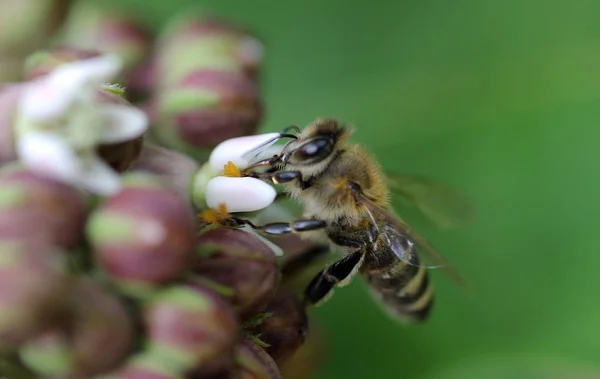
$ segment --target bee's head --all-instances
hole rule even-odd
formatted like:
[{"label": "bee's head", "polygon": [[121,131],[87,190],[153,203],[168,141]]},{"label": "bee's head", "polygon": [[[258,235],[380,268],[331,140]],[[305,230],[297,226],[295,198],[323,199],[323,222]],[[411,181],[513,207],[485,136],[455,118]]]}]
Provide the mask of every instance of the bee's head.
[{"label": "bee's head", "polygon": [[319,119],[307,127],[306,127],[296,140],[290,142],[281,153],[281,162],[285,165],[287,169],[295,169],[306,172],[309,176],[314,174],[323,170],[331,160],[339,149],[341,142],[347,138],[353,131],[334,119]]}]

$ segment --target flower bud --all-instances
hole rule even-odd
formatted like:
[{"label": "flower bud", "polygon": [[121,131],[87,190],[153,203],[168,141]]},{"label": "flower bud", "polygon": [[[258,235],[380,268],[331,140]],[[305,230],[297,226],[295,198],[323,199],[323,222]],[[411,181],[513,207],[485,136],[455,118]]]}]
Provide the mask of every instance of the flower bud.
[{"label": "flower bud", "polygon": [[22,57],[32,51],[42,46],[51,38],[53,34],[60,26],[67,15],[71,1],[69,0],[6,0],[2,2],[2,12],[0,12],[0,52],[4,56],[13,54]]},{"label": "flower bud", "polygon": [[[100,157],[106,163],[115,171],[122,173],[129,169],[134,162],[138,159],[141,152],[144,141],[144,133],[127,140],[113,143],[103,143],[98,145],[97,152]],[[105,104],[115,104],[133,107],[125,98],[124,90],[119,87],[106,87],[98,90],[96,94],[100,103]]]},{"label": "flower bud", "polygon": [[123,305],[117,298],[92,280],[87,278],[81,278],[75,284],[71,292],[71,316],[69,324],[63,328],[50,331],[27,343],[20,351],[22,358],[28,366],[41,374],[50,375],[65,375],[72,378],[83,378],[92,376],[114,368],[121,362],[132,348],[133,336],[133,327],[128,314]]},{"label": "flower bud", "polygon": [[85,206],[83,194],[74,188],[53,179],[48,178],[29,170],[15,167],[3,170],[0,174],[0,239],[8,238],[26,240],[33,237],[45,239],[49,245],[68,247],[72,246],[80,240],[82,227],[85,216]]},{"label": "flower bud", "polygon": [[236,365],[234,369],[234,374],[232,379],[280,379],[281,377],[279,369],[271,357],[261,348],[249,341],[242,341],[237,345],[235,354],[236,360]]},{"label": "flower bud", "polygon": [[246,319],[262,311],[271,299],[277,288],[279,280],[279,274],[274,254],[272,250],[255,236],[244,231],[227,228],[217,228],[204,233],[198,240],[199,245],[213,248],[208,257],[204,257],[198,260],[193,267],[193,272],[199,276],[226,288],[232,292],[230,300],[241,319]]},{"label": "flower bud", "polygon": [[156,84],[156,70],[155,59],[150,57],[126,73],[125,81],[125,85],[127,89],[128,99],[139,106],[146,108],[151,119],[153,119],[153,114],[154,108],[152,102],[151,96]]},{"label": "flower bud", "polygon": [[0,166],[18,159],[17,156],[14,144],[14,131],[13,124],[18,104],[23,88],[23,84],[9,84],[5,85],[0,85]]},{"label": "flower bud", "polygon": [[249,330],[252,334],[257,335],[260,340],[268,345],[265,350],[278,364],[282,363],[295,353],[300,346],[304,343],[306,337],[308,326],[308,320],[305,307],[299,299],[288,289],[281,286],[275,296],[263,312],[269,314],[260,323]]},{"label": "flower bud", "polygon": [[255,83],[246,77],[238,74],[214,70],[204,70],[196,69],[188,73],[177,85],[156,93],[156,115],[157,121],[154,125],[154,132],[159,141],[166,146],[193,152],[198,149],[209,149],[214,147],[220,142],[230,138],[252,134],[257,130],[263,114],[262,105],[259,91]]},{"label": "flower bud", "polygon": [[140,64],[149,52],[150,38],[148,32],[130,18],[125,15],[122,10],[100,5],[92,1],[80,1],[73,6],[60,39],[62,44],[82,49],[94,49],[106,53],[115,53],[123,59],[125,72]]},{"label": "flower bud", "polygon": [[0,347],[15,347],[36,334],[54,326],[63,321],[66,307],[65,299],[70,284],[66,275],[66,262],[63,253],[46,244],[43,240],[31,239],[20,241],[3,239],[0,243]]},{"label": "flower bud", "polygon": [[162,351],[167,356],[168,366],[174,372],[187,372],[192,369],[199,375],[210,375],[221,370],[232,362],[234,348],[239,332],[239,327],[232,309],[223,299],[205,287],[198,285],[192,286],[173,286],[162,289],[151,297],[143,310],[145,327],[147,331],[148,345],[152,350]]},{"label": "flower bud", "polygon": [[116,195],[108,199],[90,216],[87,227],[87,234],[95,251],[98,264],[126,290],[142,296],[138,291],[152,289],[153,285],[164,283],[177,277],[185,270],[192,258],[195,241],[194,218],[191,211],[178,195],[174,193],[154,176],[141,173],[132,173],[124,175],[124,188]]},{"label": "flower bud", "polygon": [[39,51],[32,54],[27,58],[25,68],[25,79],[29,81],[48,74],[61,65],[100,56],[101,52],[93,48],[87,49],[82,49],[69,46],[60,46],[49,50]]},{"label": "flower bud", "polygon": [[183,374],[176,365],[172,365],[171,357],[168,351],[164,351],[160,349],[146,349],[131,356],[118,368],[109,373],[96,377],[96,379],[180,379],[184,378]]},{"label": "flower bud", "polygon": [[198,14],[186,14],[179,17],[175,17],[162,32],[157,43],[157,76],[160,88],[163,89],[177,83],[191,71],[202,70],[213,70],[224,71],[245,76],[253,80],[257,78],[259,66],[263,59],[263,47],[260,41],[250,33],[236,26],[214,18],[208,18]]}]

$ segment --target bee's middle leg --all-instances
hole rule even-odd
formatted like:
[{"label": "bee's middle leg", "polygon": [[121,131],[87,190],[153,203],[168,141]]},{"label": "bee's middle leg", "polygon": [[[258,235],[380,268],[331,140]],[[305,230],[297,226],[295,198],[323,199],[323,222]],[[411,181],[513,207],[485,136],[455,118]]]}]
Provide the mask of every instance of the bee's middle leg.
[{"label": "bee's middle leg", "polygon": [[254,229],[270,235],[280,235],[313,231],[323,229],[327,227],[327,222],[317,219],[303,219],[290,222],[277,222],[260,225],[256,225],[248,220],[239,218],[234,218],[232,219],[241,225],[248,225]]}]

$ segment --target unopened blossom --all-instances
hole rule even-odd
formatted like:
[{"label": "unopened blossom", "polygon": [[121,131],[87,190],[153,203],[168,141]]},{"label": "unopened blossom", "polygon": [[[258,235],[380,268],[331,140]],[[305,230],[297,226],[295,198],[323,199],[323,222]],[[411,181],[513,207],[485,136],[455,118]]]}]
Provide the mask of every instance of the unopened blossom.
[{"label": "unopened blossom", "polygon": [[[236,347],[235,354],[235,365],[227,371],[211,377],[209,379],[281,379],[281,374],[279,369],[271,357],[260,347],[248,340],[241,340]],[[194,376],[192,379],[196,379]]]},{"label": "unopened blossom", "polygon": [[229,22],[197,12],[186,12],[172,19],[161,32],[157,44],[157,74],[160,79],[161,86],[168,86],[178,82],[192,70],[216,70],[243,75],[255,80],[264,57],[264,47],[260,40],[251,32]]},{"label": "unopened blossom", "polygon": [[142,294],[158,285],[179,277],[192,260],[195,240],[194,218],[192,211],[182,199],[157,178],[149,174],[136,172],[124,175],[124,188],[117,194],[107,199],[89,217],[87,227],[87,235],[95,252],[97,264],[125,290],[135,294]]},{"label": "unopened blossom", "polygon": [[58,323],[62,321],[67,307],[66,301],[70,284],[67,274],[66,255],[61,251],[39,240],[32,238],[25,241],[21,240],[5,239],[0,240],[0,348],[15,348],[38,333],[53,327]]},{"label": "unopened blossom", "polygon": [[154,134],[165,146],[182,150],[204,160],[206,151],[225,139],[252,133],[257,130],[264,113],[260,86],[255,74],[262,60],[262,44],[253,36],[232,25],[189,12],[172,20],[162,31],[157,42],[153,71],[156,85],[153,102],[157,122],[153,124]]},{"label": "unopened blossom", "polygon": [[292,291],[285,287],[280,287],[275,295],[263,312],[268,315],[259,323],[251,328],[251,332],[259,338],[262,342],[266,344],[265,351],[279,364],[289,359],[300,347],[304,343],[308,329],[308,319],[306,313],[305,306],[302,302]]},{"label": "unopened blossom", "polygon": [[28,341],[20,350],[21,357],[30,368],[43,375],[56,376],[64,376],[70,378],[86,378],[103,373],[115,368],[127,355],[133,349],[133,340],[134,334],[132,321],[121,300],[101,285],[89,278],[82,277],[75,280],[69,294],[70,308],[68,321],[63,324],[51,329]]},{"label": "unopened blossom", "polygon": [[198,241],[201,246],[207,245],[211,248],[210,252],[196,261],[192,269],[193,273],[203,280],[207,279],[224,289],[223,295],[226,296],[242,319],[247,319],[263,311],[274,295],[279,283],[279,274],[274,253],[269,247],[257,238],[241,230],[226,228],[216,228],[201,235]]},{"label": "unopened blossom", "polygon": [[150,36],[148,32],[125,11],[114,6],[106,6],[93,1],[78,1],[72,8],[59,39],[60,44],[86,50],[94,49],[102,53],[110,53],[117,54],[123,61],[125,74],[144,60],[150,49]]},{"label": "unopened blossom", "polygon": [[230,306],[218,295],[207,287],[195,282],[193,285],[175,285],[164,288],[154,294],[147,302],[143,310],[144,325],[147,332],[148,348],[154,350],[161,350],[169,354],[165,359],[166,367],[170,367],[181,374],[193,371],[206,377],[227,367],[233,362],[234,346],[239,334],[239,327],[234,313]]},{"label": "unopened blossom", "polygon": [[82,192],[59,181],[49,178],[27,169],[16,166],[12,167],[8,166],[0,170],[0,240],[7,239],[25,241],[31,238],[42,240],[49,246],[72,247],[81,240],[82,227],[85,219],[85,198]]},{"label": "unopened blossom", "polygon": [[115,194],[121,187],[119,175],[98,156],[96,149],[100,144],[114,144],[140,137],[147,130],[147,118],[143,112],[128,105],[98,102],[95,93],[98,88],[118,75],[122,65],[121,60],[115,55],[105,55],[61,65],[48,74],[28,83],[20,98],[15,119],[16,135],[16,149],[20,161],[30,168],[39,172],[69,183],[78,185],[90,191],[104,195]]},{"label": "unopened blossom", "polygon": [[85,60],[101,56],[101,52],[93,48],[89,49],[83,49],[71,46],[58,46],[51,49],[37,51],[27,57],[25,68],[25,80],[30,81],[49,74],[60,66],[78,61]]},{"label": "unopened blossom", "polygon": [[215,70],[205,70],[193,68],[175,84],[163,89],[158,87],[154,97],[156,112],[156,122],[153,126],[154,133],[162,144],[201,157],[203,153],[212,148],[225,139],[251,134],[257,130],[263,115],[263,108],[261,94],[256,83],[243,75]]},{"label": "unopened blossom", "polygon": [[0,83],[14,82],[23,79],[23,66],[27,56],[35,50],[43,47],[52,37],[55,32],[60,28],[61,24],[67,16],[72,0],[3,0],[1,4],[0,19]]}]

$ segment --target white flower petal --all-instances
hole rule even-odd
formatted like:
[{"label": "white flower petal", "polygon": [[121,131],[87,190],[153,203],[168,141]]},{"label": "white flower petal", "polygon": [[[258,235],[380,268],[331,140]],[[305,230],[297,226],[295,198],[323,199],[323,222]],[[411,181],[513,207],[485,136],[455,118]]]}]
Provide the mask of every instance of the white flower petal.
[{"label": "white flower petal", "polygon": [[65,64],[58,67],[47,75],[31,83],[25,90],[20,101],[19,108],[23,115],[35,121],[54,121],[66,112],[71,104],[78,98],[88,100],[92,91],[105,82],[114,79],[122,68],[120,57],[110,54]]},{"label": "white flower petal", "polygon": [[270,145],[265,146],[265,149],[275,143],[280,135],[279,133],[267,133],[258,135],[239,137],[223,141],[213,149],[209,158],[209,162],[213,170],[217,172],[222,172],[225,165],[230,161],[234,163],[239,169],[245,169],[250,163],[242,156],[251,150],[272,139],[273,140]]},{"label": "white flower petal", "polygon": [[98,107],[96,111],[102,120],[102,125],[99,125],[101,134],[100,141],[104,143],[116,143],[137,138],[148,130],[148,117],[144,112],[132,106],[121,105],[117,104],[105,104]]},{"label": "white flower petal", "polygon": [[62,65],[49,74],[55,81],[57,77],[61,82],[69,78],[85,85],[96,87],[104,83],[115,79],[123,68],[123,64],[122,60],[118,55],[112,54],[103,55]]},{"label": "white flower petal", "polygon": [[218,209],[219,204],[225,204],[228,212],[250,212],[259,210],[267,207],[275,200],[276,192],[274,188],[268,184],[258,179],[247,177],[229,177],[219,176],[210,180],[206,186],[205,195],[206,202],[209,208]]},{"label": "white flower petal", "polygon": [[76,82],[60,83],[47,80],[43,79],[30,83],[24,90],[19,103],[19,110],[22,116],[35,121],[53,121],[57,119],[66,112],[80,88]]},{"label": "white flower petal", "polygon": [[114,170],[98,157],[91,156],[86,160],[86,164],[79,173],[77,179],[77,183],[92,192],[102,195],[108,196],[113,195],[121,189],[121,178]]},{"label": "white flower petal", "polygon": [[76,155],[63,139],[53,133],[43,132],[37,132],[33,133],[29,133],[17,140],[16,145],[17,153],[21,162],[31,169],[56,179],[70,182],[76,179],[79,169],[79,160]]}]

